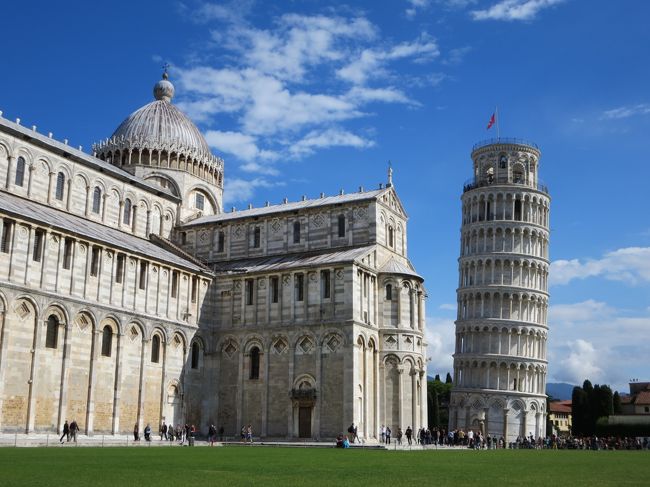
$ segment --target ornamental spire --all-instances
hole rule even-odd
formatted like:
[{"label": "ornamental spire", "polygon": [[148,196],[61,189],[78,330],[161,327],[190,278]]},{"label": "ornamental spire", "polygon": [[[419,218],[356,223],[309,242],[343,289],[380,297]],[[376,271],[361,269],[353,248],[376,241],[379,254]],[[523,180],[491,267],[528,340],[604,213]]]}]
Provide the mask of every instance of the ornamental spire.
[{"label": "ornamental spire", "polygon": [[156,100],[160,100],[170,102],[174,95],[175,90],[173,84],[169,80],[168,69],[170,66],[167,62],[163,66],[163,70],[162,79],[155,84],[153,92]]},{"label": "ornamental spire", "polygon": [[388,162],[388,176],[387,187],[392,187],[393,183],[392,182],[393,173],[392,164],[390,160]]}]

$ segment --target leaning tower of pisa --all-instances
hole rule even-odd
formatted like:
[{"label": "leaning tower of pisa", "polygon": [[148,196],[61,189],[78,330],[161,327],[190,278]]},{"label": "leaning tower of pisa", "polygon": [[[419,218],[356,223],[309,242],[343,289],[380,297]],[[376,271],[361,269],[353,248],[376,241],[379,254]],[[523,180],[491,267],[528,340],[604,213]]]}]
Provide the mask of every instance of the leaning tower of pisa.
[{"label": "leaning tower of pisa", "polygon": [[514,139],[501,139],[476,144],[472,152],[474,175],[464,186],[462,197],[462,219],[457,298],[458,306],[454,360],[454,378],[450,404],[450,429],[474,430],[511,442],[522,436],[545,436],[545,392],[547,365],[546,345],[547,340],[549,209],[550,199],[547,189],[538,178],[540,151],[535,144]]}]

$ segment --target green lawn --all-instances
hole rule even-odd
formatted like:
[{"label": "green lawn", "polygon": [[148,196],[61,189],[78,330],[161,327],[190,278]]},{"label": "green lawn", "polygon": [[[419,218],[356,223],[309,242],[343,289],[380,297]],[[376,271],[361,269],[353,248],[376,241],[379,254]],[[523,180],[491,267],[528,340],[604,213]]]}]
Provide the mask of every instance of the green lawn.
[{"label": "green lawn", "polygon": [[533,485],[554,486],[648,485],[650,477],[650,451],[470,451],[464,450],[397,452],[361,450],[246,447],[232,446],[219,448],[0,448],[0,483],[3,487],[56,485],[75,486],[113,486],[132,485],[143,486],[266,485],[294,486],[339,485],[376,485],[385,486],[420,485],[463,485],[482,486]]}]

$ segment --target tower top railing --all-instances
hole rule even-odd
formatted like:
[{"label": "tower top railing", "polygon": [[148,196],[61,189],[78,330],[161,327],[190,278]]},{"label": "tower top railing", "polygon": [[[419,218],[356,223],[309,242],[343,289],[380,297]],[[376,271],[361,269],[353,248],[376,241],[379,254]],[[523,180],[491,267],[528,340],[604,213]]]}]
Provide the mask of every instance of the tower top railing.
[{"label": "tower top railing", "polygon": [[463,193],[477,188],[489,186],[505,186],[512,185],[523,186],[549,194],[548,186],[542,181],[538,179],[537,181],[533,182],[521,180],[497,180],[497,178],[482,177],[480,178],[471,178],[465,181],[463,185]]},{"label": "tower top railing", "polygon": [[538,151],[540,150],[537,144],[527,140],[519,138],[499,137],[485,140],[478,142],[472,147],[472,152],[484,147],[491,145],[500,144],[509,144],[522,145],[530,147]]}]

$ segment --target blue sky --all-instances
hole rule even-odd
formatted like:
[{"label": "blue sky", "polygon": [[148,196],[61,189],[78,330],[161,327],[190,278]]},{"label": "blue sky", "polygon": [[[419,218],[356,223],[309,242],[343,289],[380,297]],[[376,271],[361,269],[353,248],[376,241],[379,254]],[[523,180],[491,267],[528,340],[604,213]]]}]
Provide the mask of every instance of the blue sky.
[{"label": "blue sky", "polygon": [[337,3],[311,0],[279,2],[213,2],[162,0],[154,2],[11,2],[3,7],[3,74],[0,78],[0,107],[4,116],[89,149],[92,143],[108,136],[127,115],[152,99],[151,90],[167,61],[177,94],[175,101],[196,121],[214,150],[226,160],[226,207],[311,197],[374,187],[386,180],[387,160],[393,161],[395,185],[409,213],[409,251],[412,262],[426,279],[430,374],[451,370],[462,183],[471,176],[470,149],[475,142],[497,135],[484,127],[497,104],[501,135],[534,140],[542,149],[540,176],[549,185],[552,198],[552,259],[549,355],[549,381],[608,383],[623,391],[630,377],[649,380],[647,358],[650,354],[650,222],[648,197],[650,140],[650,35],[647,30],[650,3],[644,1],[564,0],[404,0]]}]

